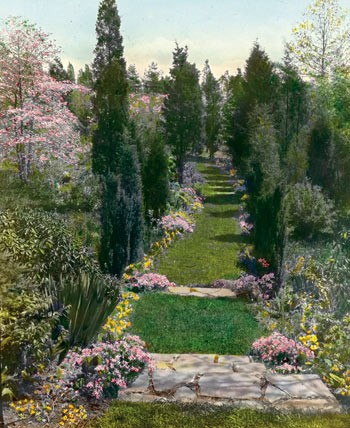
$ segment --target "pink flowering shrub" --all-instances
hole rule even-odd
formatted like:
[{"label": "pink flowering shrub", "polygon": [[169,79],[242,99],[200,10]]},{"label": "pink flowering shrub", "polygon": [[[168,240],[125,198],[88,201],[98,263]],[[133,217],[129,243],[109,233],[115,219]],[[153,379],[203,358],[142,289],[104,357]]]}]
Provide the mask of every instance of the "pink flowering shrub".
[{"label": "pink flowering shrub", "polygon": [[253,275],[249,274],[245,274],[241,275],[239,279],[233,280],[218,280],[214,282],[213,287],[219,287],[228,288],[235,292],[237,296],[240,295],[245,295],[253,299],[259,299],[268,300],[272,297],[274,285],[275,277],[274,273],[269,273],[260,277]]},{"label": "pink flowering shrub", "polygon": [[296,372],[301,371],[301,367],[306,361],[310,361],[314,359],[314,353],[309,349],[294,340],[282,335],[278,332],[274,332],[271,336],[258,339],[252,345],[252,349],[251,354],[269,365],[274,366],[275,370],[289,372],[295,371]]},{"label": "pink flowering shrub", "polygon": [[81,394],[96,399],[100,399],[104,397],[116,397],[120,388],[124,388],[135,379],[147,364],[150,372],[154,369],[153,360],[145,350],[145,343],[137,336],[126,336],[123,340],[107,343],[102,342],[93,344],[89,347],[80,350],[76,352],[70,351],[62,364],[63,376],[66,387],[75,389]]},{"label": "pink flowering shrub", "polygon": [[192,225],[190,220],[180,213],[174,213],[169,215],[163,216],[160,223],[162,227],[165,231],[178,232],[182,233],[186,232],[191,233],[193,232],[193,225]]},{"label": "pink flowering shrub", "polygon": [[135,275],[130,284],[131,288],[135,291],[139,291],[162,290],[166,289],[169,287],[174,287],[175,283],[169,281],[167,277],[163,275],[155,273],[143,273],[145,274]]}]

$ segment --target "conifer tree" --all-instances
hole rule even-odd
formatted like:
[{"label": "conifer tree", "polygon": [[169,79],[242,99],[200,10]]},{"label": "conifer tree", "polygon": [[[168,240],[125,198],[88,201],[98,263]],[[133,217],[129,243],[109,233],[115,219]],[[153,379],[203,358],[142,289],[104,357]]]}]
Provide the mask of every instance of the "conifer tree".
[{"label": "conifer tree", "polygon": [[184,166],[187,156],[198,148],[200,142],[202,130],[202,112],[203,108],[199,78],[199,73],[194,64],[188,63],[188,47],[180,48],[177,44],[173,55],[173,65],[170,71],[171,79],[169,87],[168,96],[165,100],[164,106],[165,130],[166,140],[171,149],[175,159],[179,182],[182,183]]},{"label": "conifer tree", "polygon": [[56,57],[54,60],[50,65],[49,68],[49,72],[50,76],[54,78],[58,81],[65,81],[69,80],[67,71],[64,68],[60,58]]},{"label": "conifer tree", "polygon": [[220,91],[220,86],[218,82],[211,71],[208,60],[207,60],[204,67],[202,89],[204,100],[204,119],[205,143],[211,159],[214,157],[214,154],[218,149],[220,139],[221,123],[221,105],[222,97]]},{"label": "conifer tree", "polygon": [[144,92],[148,94],[162,94],[166,93],[166,79],[163,77],[161,72],[158,67],[157,63],[152,62],[147,69],[144,74],[143,81]]},{"label": "conifer tree", "polygon": [[68,80],[69,80],[74,83],[75,83],[75,71],[73,66],[69,61],[67,68],[67,72]]},{"label": "conifer tree", "polygon": [[80,69],[78,73],[77,82],[78,84],[91,88],[93,87],[93,79],[92,72],[89,65],[87,64],[86,63],[84,69]]},{"label": "conifer tree", "polygon": [[134,64],[130,64],[127,70],[127,78],[129,86],[129,91],[135,93],[135,92],[139,92],[142,88],[142,84],[138,73],[135,65]]},{"label": "conifer tree", "polygon": [[102,230],[101,237],[100,262],[102,269],[120,277],[126,265],[136,261],[140,258],[143,252],[143,213],[140,169],[136,149],[133,145],[128,130],[129,123],[128,102],[128,85],[126,69],[123,53],[122,37],[120,33],[120,20],[115,0],[103,0],[100,4],[96,26],[97,44],[95,51],[96,56],[93,65],[94,76],[95,102],[94,108],[97,121],[97,128],[93,135],[93,148],[92,157],[93,171],[101,177],[104,189],[102,198],[101,225]]}]

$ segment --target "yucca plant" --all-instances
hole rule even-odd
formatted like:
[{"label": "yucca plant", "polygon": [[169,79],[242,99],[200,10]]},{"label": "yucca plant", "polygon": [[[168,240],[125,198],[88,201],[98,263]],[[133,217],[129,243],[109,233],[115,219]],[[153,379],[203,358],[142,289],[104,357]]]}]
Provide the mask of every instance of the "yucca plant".
[{"label": "yucca plant", "polygon": [[106,322],[108,317],[113,311],[117,303],[119,295],[119,291],[118,287],[110,288],[110,280],[106,280],[101,274],[81,272],[77,277],[66,279],[62,281],[59,291],[59,300],[66,308],[65,312],[67,331],[62,340],[56,349],[59,354],[59,363],[63,360],[69,349],[75,346],[85,347],[96,338],[101,328]]}]

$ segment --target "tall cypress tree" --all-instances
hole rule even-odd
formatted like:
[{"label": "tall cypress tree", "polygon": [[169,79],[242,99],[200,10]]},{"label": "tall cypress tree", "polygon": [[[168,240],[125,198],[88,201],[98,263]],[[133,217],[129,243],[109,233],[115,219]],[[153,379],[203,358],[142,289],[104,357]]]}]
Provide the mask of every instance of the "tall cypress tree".
[{"label": "tall cypress tree", "polygon": [[95,97],[95,113],[97,121],[97,128],[93,135],[92,167],[95,173],[101,176],[104,190],[102,200],[101,223],[102,229],[101,236],[100,263],[103,269],[112,274],[121,275],[126,265],[139,259],[143,251],[143,217],[142,196],[140,170],[136,151],[129,136],[128,89],[127,73],[123,53],[122,37],[120,33],[120,20],[115,0],[103,0],[100,4],[96,26],[97,44],[95,51],[96,56],[93,64]]},{"label": "tall cypress tree", "polygon": [[204,99],[204,119],[205,139],[205,143],[211,159],[214,157],[214,154],[218,149],[220,139],[221,123],[221,103],[222,99],[219,82],[215,78],[210,68],[208,60],[207,60],[204,67],[202,88]]},{"label": "tall cypress tree", "polygon": [[177,45],[173,54],[173,68],[170,70],[171,80],[169,87],[168,96],[165,100],[164,105],[165,131],[167,142],[171,148],[175,158],[179,182],[182,184],[184,164],[189,153],[196,150],[200,142],[202,130],[202,114],[203,106],[199,81],[199,73],[194,64],[188,63],[188,47],[181,48]]},{"label": "tall cypress tree", "polygon": [[120,30],[121,23],[115,0],[104,0],[100,3],[96,26],[97,44],[94,53],[93,70],[95,82],[94,87],[96,93],[95,104],[95,113],[97,117],[98,127],[93,136],[92,166],[95,173],[106,175],[116,172],[117,164],[123,142],[123,134],[128,123],[128,89],[126,65],[123,55],[124,50]]}]

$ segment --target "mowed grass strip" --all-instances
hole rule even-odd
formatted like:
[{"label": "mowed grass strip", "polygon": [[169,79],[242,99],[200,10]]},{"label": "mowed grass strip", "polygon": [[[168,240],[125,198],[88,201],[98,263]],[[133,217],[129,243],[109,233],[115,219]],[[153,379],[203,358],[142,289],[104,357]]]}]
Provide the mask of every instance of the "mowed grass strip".
[{"label": "mowed grass strip", "polygon": [[307,415],[272,413],[264,413],[260,411],[245,409],[231,409],[221,406],[187,405],[182,405],[166,403],[131,403],[115,401],[101,418],[91,421],[88,426],[92,428],[204,428],[318,428],[348,428],[350,424],[350,415]]},{"label": "mowed grass strip", "polygon": [[237,222],[233,217],[239,212],[239,197],[234,195],[232,185],[229,181],[229,176],[223,174],[219,168],[209,164],[199,164],[198,168],[208,181],[200,188],[205,197],[204,210],[196,219],[196,227],[193,234],[187,234],[185,238],[174,243],[161,257],[155,267],[156,271],[167,276],[172,281],[180,285],[198,284],[207,285],[218,279],[223,278],[229,279],[238,277],[241,270],[238,259],[238,252],[246,238],[241,236]]},{"label": "mowed grass strip", "polygon": [[162,353],[189,353],[244,354],[248,352],[253,341],[264,333],[262,329],[252,315],[245,302],[236,299],[222,298],[213,299],[197,297],[184,297],[160,293],[151,293],[143,296],[134,306],[134,311],[131,319],[132,325],[132,333],[140,336],[147,343],[149,352]]}]

